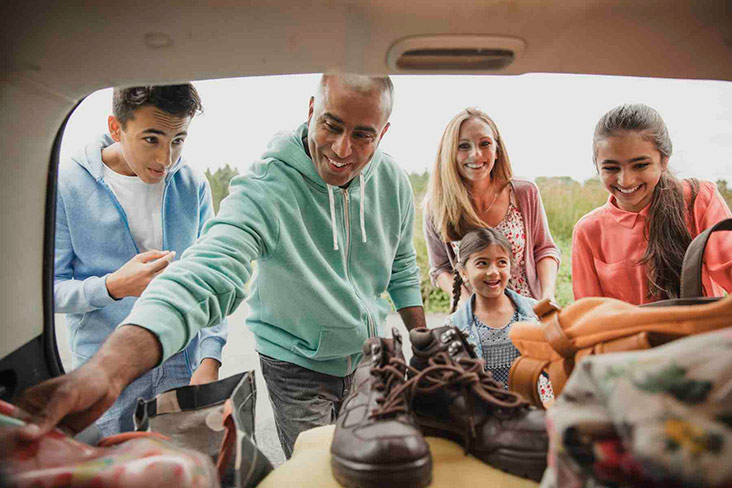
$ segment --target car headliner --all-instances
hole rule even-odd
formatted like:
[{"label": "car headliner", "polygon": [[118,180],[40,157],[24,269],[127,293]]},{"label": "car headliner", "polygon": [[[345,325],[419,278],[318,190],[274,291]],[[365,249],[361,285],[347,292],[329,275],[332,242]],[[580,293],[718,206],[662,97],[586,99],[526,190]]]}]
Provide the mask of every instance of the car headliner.
[{"label": "car headliner", "polygon": [[727,0],[639,1],[565,0],[558,1],[516,0],[457,2],[375,0],[370,2],[356,1],[169,1],[142,2],[118,0],[112,2],[4,0],[0,8],[2,45],[0,89],[1,161],[0,193],[3,205],[0,271],[1,289],[0,359],[41,334],[43,329],[44,217],[52,148],[62,123],[78,101],[95,90],[111,86],[273,74],[321,72],[397,73],[387,62],[388,51],[398,40],[413,36],[486,35],[521,39],[525,47],[517,60],[499,74],[542,72],[604,74],[732,80],[732,2]]}]

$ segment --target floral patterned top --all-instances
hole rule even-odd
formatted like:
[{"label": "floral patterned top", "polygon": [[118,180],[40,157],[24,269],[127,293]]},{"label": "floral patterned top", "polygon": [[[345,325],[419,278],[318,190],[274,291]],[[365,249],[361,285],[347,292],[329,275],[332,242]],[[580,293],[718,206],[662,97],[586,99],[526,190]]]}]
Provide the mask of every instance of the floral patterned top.
[{"label": "floral patterned top", "polygon": [[515,291],[521,295],[531,297],[526,275],[525,256],[526,233],[524,223],[521,214],[515,205],[512,197],[509,201],[509,206],[507,212],[502,221],[496,225],[496,229],[501,231],[511,244],[514,261],[514,265],[511,270],[511,276],[509,280],[509,286]]}]

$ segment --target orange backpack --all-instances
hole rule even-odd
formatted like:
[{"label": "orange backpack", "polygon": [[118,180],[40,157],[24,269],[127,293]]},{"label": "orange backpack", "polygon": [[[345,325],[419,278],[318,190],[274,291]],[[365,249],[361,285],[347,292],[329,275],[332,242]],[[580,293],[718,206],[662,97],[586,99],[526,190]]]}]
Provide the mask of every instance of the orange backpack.
[{"label": "orange backpack", "polygon": [[521,354],[512,365],[509,376],[509,388],[521,394],[534,405],[543,407],[536,386],[541,374],[546,371],[551,381],[555,395],[560,394],[576,362],[588,355],[650,348],[688,335],[702,333],[732,326],[732,296],[721,298],[707,297],[699,298],[703,293],[701,281],[703,252],[710,234],[718,230],[732,230],[732,219],[727,219],[704,231],[693,240],[686,252],[681,275],[681,298],[661,301],[641,306],[632,305],[615,299],[595,297],[582,299],[563,309],[546,299],[538,303],[534,310],[542,323],[515,323],[508,335]]}]

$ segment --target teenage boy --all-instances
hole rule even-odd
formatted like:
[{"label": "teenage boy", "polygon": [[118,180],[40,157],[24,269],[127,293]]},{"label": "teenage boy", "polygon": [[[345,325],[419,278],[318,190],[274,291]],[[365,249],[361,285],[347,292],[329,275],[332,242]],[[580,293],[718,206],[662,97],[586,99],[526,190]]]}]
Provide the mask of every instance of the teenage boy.
[{"label": "teenage boy", "polygon": [[412,242],[414,209],[412,190],[405,174],[390,157],[377,148],[388,128],[394,89],[388,77],[324,76],[315,97],[309,99],[308,122],[291,132],[274,136],[261,160],[255,163],[247,176],[235,178],[217,216],[208,223],[201,238],[174,267],[157,279],[101,350],[80,369],[27,390],[20,405],[39,415],[34,426],[24,430],[23,435],[31,439],[62,420],[75,430],[92,421],[130,380],[182,349],[199,329],[217,323],[244,300],[253,260],[257,260],[257,274],[252,286],[247,324],[254,334],[282,446],[288,458],[299,431],[334,422],[341,404],[345,399],[366,338],[380,334],[390,305],[381,295],[387,291],[408,329],[425,326],[416,256]]},{"label": "teenage boy", "polygon": [[[152,279],[164,272],[172,261],[197,240],[205,221],[213,216],[209,183],[184,163],[181,154],[191,120],[201,109],[200,97],[192,84],[170,86],[147,86],[113,90],[113,114],[108,117],[109,134],[102,135],[72,158],[61,163],[59,168],[56,218],[54,295],[56,312],[65,313],[74,370],[88,361],[129,312]],[[196,333],[188,346],[127,386],[114,404],[97,422],[104,436],[132,430],[135,403],[139,397],[150,398],[171,388],[216,380],[227,333],[226,323]],[[138,353],[129,350],[132,359]]]}]

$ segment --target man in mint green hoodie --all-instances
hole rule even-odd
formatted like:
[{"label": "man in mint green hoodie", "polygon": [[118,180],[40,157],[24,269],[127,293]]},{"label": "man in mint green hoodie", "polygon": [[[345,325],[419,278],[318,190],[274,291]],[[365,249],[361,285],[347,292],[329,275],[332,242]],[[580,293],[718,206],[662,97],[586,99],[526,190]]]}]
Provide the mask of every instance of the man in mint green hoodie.
[{"label": "man in mint green hoodie", "polygon": [[130,380],[184,348],[199,329],[218,323],[244,300],[254,259],[258,267],[248,302],[250,309],[247,324],[254,334],[283,449],[288,458],[299,431],[334,422],[366,339],[379,334],[391,305],[381,296],[387,291],[408,329],[425,326],[414,247],[412,243],[414,205],[409,179],[390,157],[377,148],[386,131],[393,101],[393,87],[388,77],[323,76],[316,96],[309,101],[308,122],[291,132],[276,135],[246,176],[235,178],[217,217],[208,222],[199,241],[149,286],[126,319],[94,357],[80,369],[30,389],[20,404],[39,414],[36,426],[23,431],[31,439],[61,420],[76,430],[100,414]]}]

